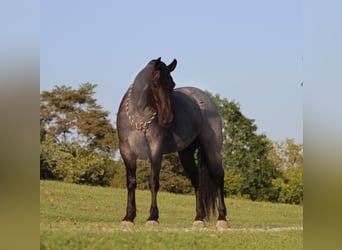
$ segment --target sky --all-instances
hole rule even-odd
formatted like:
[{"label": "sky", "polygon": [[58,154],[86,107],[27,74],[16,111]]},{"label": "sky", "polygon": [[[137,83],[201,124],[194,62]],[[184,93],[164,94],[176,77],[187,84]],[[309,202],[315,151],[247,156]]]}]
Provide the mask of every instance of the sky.
[{"label": "sky", "polygon": [[110,112],[110,118],[115,125],[117,110],[122,97],[137,74],[150,60],[160,57],[167,65],[176,57],[178,64],[172,75],[177,87],[192,86],[207,90],[231,101],[239,102],[242,113],[247,117],[255,120],[258,134],[266,134],[271,140],[280,141],[293,137],[298,144],[303,142],[303,88],[303,63],[304,59],[303,42],[303,13],[302,2],[297,0],[225,1],[124,1],[76,1],[61,1],[41,1],[40,10],[40,90],[51,90],[56,85],[66,85],[76,88],[83,83],[88,82],[99,85],[95,90],[98,103],[106,110]]}]

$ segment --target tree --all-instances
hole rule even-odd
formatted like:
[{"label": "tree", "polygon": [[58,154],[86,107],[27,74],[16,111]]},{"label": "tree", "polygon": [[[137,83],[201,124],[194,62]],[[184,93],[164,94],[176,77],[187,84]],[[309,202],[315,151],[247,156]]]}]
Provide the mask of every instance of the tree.
[{"label": "tree", "polygon": [[[254,120],[246,117],[241,113],[239,105],[234,102],[230,102],[225,98],[221,99],[219,95],[214,96],[209,93],[212,96],[218,107],[222,118],[223,126],[223,146],[222,151],[224,169],[230,169],[225,171],[232,179],[226,178],[225,185],[227,194],[241,195],[248,196],[253,200],[275,200],[272,185],[272,180],[280,176],[274,163],[266,156],[272,146],[266,136],[256,134],[257,127],[254,123]],[[230,188],[229,185],[235,185],[235,188]],[[241,187],[241,191],[236,189]]]},{"label": "tree", "polygon": [[57,86],[51,91],[42,91],[40,99],[40,128],[41,154],[41,178],[54,178],[76,183],[107,184],[112,171],[109,166],[113,164],[112,158],[118,147],[118,143],[116,131],[111,124],[107,117],[109,112],[103,111],[101,106],[96,104],[96,100],[93,96],[96,85],[86,83],[80,85],[79,89],[74,89],[64,86]]},{"label": "tree", "polygon": [[80,85],[79,89],[74,90],[70,87],[62,86],[57,86],[50,92],[45,90],[41,94],[40,116],[41,124],[46,128],[47,132],[55,138],[60,144],[73,143],[93,151],[96,150],[111,155],[117,150],[118,141],[115,130],[107,118],[109,112],[103,111],[101,106],[96,104],[96,100],[93,96],[96,85],[87,83]]},{"label": "tree", "polygon": [[278,196],[277,201],[287,203],[301,204],[303,201],[303,144],[296,144],[293,139],[287,139],[282,142],[274,142],[272,150],[269,151],[268,156],[276,165],[278,169],[282,174],[282,178],[278,178],[273,181],[274,189],[278,192]]}]

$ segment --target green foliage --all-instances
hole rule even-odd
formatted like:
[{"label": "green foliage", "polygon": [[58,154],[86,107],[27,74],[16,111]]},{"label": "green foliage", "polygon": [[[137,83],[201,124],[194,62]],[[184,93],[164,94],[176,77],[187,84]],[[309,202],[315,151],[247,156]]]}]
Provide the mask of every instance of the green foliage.
[{"label": "green foliage", "polygon": [[173,154],[164,155],[163,157],[162,170],[160,176],[160,191],[167,191],[172,193],[176,193],[185,194],[191,193],[194,191],[192,185],[190,181],[187,177],[182,165],[181,164],[177,153],[171,153]]},{"label": "green foliage", "polygon": [[301,204],[303,203],[303,146],[300,144],[295,144],[294,139],[287,139],[283,142],[274,142],[272,150],[268,154],[270,159],[276,164],[279,170],[282,174],[282,178],[279,178],[273,181],[273,186],[277,191],[279,195],[277,199],[278,202]]},{"label": "green foliage", "polygon": [[244,180],[240,173],[235,170],[236,169],[231,168],[227,168],[224,170],[225,174],[224,186],[225,194],[231,196],[236,196],[241,197],[242,195],[242,189],[244,181]]},{"label": "green foliage", "polygon": [[75,183],[86,183],[96,185],[108,185],[114,173],[113,172],[112,160],[108,156],[99,154],[89,154],[89,152],[83,148],[68,144],[63,145],[56,143],[52,137],[48,136],[40,145],[40,153],[42,161],[41,162],[41,178],[62,180],[66,182]]},{"label": "green foliage", "polygon": [[41,92],[40,109],[40,174],[41,178],[56,179],[74,183],[84,183],[100,185],[108,185],[114,174],[112,157],[117,149],[117,139],[116,132],[107,118],[109,113],[102,110],[102,107],[96,104],[96,99],[93,98],[95,85],[87,83],[81,85],[79,89],[74,90],[67,86],[56,87],[51,91],[45,91]]},{"label": "green foliage", "polygon": [[112,179],[111,180],[109,185],[116,188],[126,188],[126,173],[125,166],[122,160],[120,160],[114,164],[115,173]]}]

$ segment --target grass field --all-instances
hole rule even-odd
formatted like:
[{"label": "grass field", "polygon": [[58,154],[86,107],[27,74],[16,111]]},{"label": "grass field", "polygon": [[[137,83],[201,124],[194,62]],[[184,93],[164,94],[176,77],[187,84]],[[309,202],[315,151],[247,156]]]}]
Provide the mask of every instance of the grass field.
[{"label": "grass field", "polygon": [[205,228],[201,230],[191,230],[192,224],[195,214],[195,200],[193,195],[179,195],[161,192],[157,195],[160,215],[158,228],[149,228],[144,225],[148,216],[150,203],[150,192],[137,190],[137,216],[134,229],[126,231],[121,228],[120,223],[125,213],[126,199],[126,190],[103,187],[96,187],[79,185],[50,181],[40,181],[40,233],[41,249],[292,249],[303,249],[303,243],[303,207],[292,205],[225,199],[228,211],[229,229],[221,231],[215,229],[215,219],[207,223]]}]

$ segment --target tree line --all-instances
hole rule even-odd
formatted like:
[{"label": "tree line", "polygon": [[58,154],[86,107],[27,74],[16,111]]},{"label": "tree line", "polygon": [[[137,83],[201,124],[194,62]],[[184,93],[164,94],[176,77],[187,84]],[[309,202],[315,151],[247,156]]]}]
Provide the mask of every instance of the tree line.
[{"label": "tree line", "polygon": [[[56,86],[50,91],[42,91],[40,95],[40,178],[59,180],[73,183],[120,187],[126,187],[125,167],[120,157],[115,157],[118,153],[118,140],[116,130],[108,118],[109,112],[103,110],[94,97],[96,85],[89,83],[83,83],[76,89],[66,86]],[[220,111],[223,123],[223,147],[222,152],[225,175],[225,195],[255,200],[299,204],[303,204],[303,145],[295,143],[293,139],[286,139],[281,142],[274,142],[267,138],[265,134],[258,135],[256,123],[242,114],[239,104],[216,95],[210,94],[216,103]],[[177,153],[163,155],[162,168],[160,175],[160,190],[177,193],[192,193],[193,189],[185,171],[182,167],[177,155]],[[139,161],[137,171],[137,182],[138,188],[147,189],[150,172],[150,164],[145,161]]]}]

